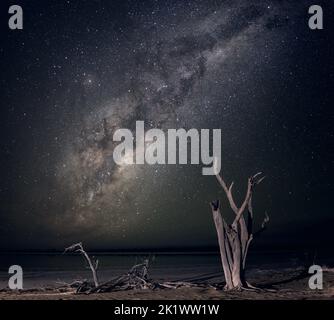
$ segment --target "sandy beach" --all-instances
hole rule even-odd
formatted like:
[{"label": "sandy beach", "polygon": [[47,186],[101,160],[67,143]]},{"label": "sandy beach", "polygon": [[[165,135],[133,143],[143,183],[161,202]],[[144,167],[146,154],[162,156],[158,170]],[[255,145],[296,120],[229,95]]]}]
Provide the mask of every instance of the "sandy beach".
[{"label": "sandy beach", "polygon": [[[243,299],[254,300],[294,300],[323,299],[330,300],[334,299],[334,269],[324,269],[323,275],[324,285],[323,290],[311,290],[308,285],[309,276],[300,268],[295,270],[288,269],[280,270],[253,270],[249,278],[252,283],[265,289],[258,292],[241,291],[241,292],[236,291],[228,292],[210,287],[205,287],[191,288],[183,287],[175,289],[137,290],[132,290],[93,294],[76,294],[73,289],[55,286],[42,288],[32,288],[20,291],[13,291],[5,289],[0,290],[0,300],[156,300],[187,300],[191,299],[196,300],[239,300]],[[200,282],[198,283],[216,284],[219,278],[215,277],[208,281]]]}]

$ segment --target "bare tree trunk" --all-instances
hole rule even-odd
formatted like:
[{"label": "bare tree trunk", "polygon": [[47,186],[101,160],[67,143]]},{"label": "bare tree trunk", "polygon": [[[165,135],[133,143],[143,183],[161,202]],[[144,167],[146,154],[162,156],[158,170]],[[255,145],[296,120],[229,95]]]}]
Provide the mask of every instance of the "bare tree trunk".
[{"label": "bare tree trunk", "polygon": [[[260,230],[253,234],[253,220],[252,197],[255,185],[259,184],[265,177],[259,178],[262,173],[258,173],[248,179],[248,184],[245,198],[241,206],[239,207],[235,204],[232,193],[233,181],[229,188],[219,173],[215,176],[225,192],[231,208],[235,214],[235,218],[232,224],[228,225],[223,218],[220,211],[220,201],[218,200],[211,202],[211,207],[217,233],[220,250],[221,259],[226,283],[225,290],[240,290],[244,289],[249,290],[256,289],[247,282],[245,278],[245,272],[246,260],[250,243],[255,235],[264,230],[269,220],[268,214],[266,214]],[[244,215],[247,208],[247,224]]]},{"label": "bare tree trunk", "polygon": [[[215,204],[213,202],[212,204],[212,208],[213,216],[215,224],[217,231],[218,239],[220,250],[221,259],[223,267],[226,282],[226,286],[227,288],[231,288],[233,287],[232,280],[232,273],[231,266],[232,264],[230,252],[230,248],[228,248],[229,244],[226,240],[227,236],[225,229],[223,220],[218,207],[214,208]],[[219,200],[217,203],[218,205],[219,206]],[[229,251],[229,254],[226,252]]]}]

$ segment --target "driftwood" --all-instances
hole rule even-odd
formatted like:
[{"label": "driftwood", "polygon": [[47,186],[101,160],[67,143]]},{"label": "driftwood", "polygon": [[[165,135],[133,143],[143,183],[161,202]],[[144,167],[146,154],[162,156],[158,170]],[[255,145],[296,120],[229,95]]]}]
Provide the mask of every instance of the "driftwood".
[{"label": "driftwood", "polygon": [[82,254],[85,259],[86,260],[91,271],[92,271],[93,279],[95,287],[98,287],[99,285],[97,273],[98,265],[98,260],[92,261],[89,256],[83,248],[82,242],[71,245],[71,246],[66,248],[64,252],[64,253],[71,252],[78,253]]},{"label": "driftwood", "polygon": [[127,273],[122,275],[102,284],[99,286],[91,289],[87,293],[102,292],[107,292],[124,290],[137,289],[153,289],[154,285],[148,278],[148,274],[149,260],[145,259],[143,263],[133,266]]},{"label": "driftwood", "polygon": [[[259,289],[249,284],[245,278],[245,274],[246,260],[250,244],[254,237],[262,232],[266,228],[266,224],[270,221],[266,212],[260,229],[254,233],[253,230],[253,218],[252,197],[255,186],[262,182],[264,178],[261,172],[254,175],[248,179],[247,189],[245,198],[240,207],[236,206],[232,193],[233,181],[229,188],[218,171],[216,177],[227,197],[230,206],[235,215],[232,224],[228,225],[221,215],[220,208],[220,200],[211,201],[211,207],[214,221],[218,237],[221,259],[226,283],[225,290],[230,290],[234,289],[239,290],[256,290]],[[244,217],[245,212],[247,212],[247,218]]]},{"label": "driftwood", "polygon": [[[81,281],[77,280],[69,284],[61,283],[62,284],[61,288],[70,288],[77,293],[86,293],[84,294],[101,293],[130,290],[161,289],[174,289],[182,287],[214,287],[210,285],[179,281],[156,282],[149,278],[149,259],[145,259],[142,263],[134,265],[128,272],[120,276],[114,278],[108,281],[98,285],[86,280]],[[90,259],[87,252],[85,256],[81,242],[70,247],[65,250],[67,252],[79,252],[83,254],[86,259]],[[91,262],[90,266],[94,266]]]}]

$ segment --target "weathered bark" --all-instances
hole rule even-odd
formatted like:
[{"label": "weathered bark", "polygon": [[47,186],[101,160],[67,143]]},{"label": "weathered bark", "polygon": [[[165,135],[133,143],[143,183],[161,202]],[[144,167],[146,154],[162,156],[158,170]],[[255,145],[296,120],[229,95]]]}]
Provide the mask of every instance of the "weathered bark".
[{"label": "weathered bark", "polygon": [[99,285],[97,274],[98,264],[98,260],[95,261],[93,265],[93,263],[89,256],[83,248],[81,241],[80,243],[73,244],[73,245],[67,248],[66,248],[64,252],[74,252],[82,254],[85,259],[87,262],[91,271],[92,271],[93,279],[95,287],[98,287]]},{"label": "weathered bark", "polygon": [[[266,213],[260,230],[253,234],[253,219],[252,196],[255,186],[261,182],[265,177],[260,177],[261,173],[258,173],[248,179],[247,189],[245,199],[240,207],[237,206],[233,198],[232,192],[233,182],[228,188],[221,175],[218,172],[216,176],[225,193],[231,208],[235,214],[235,218],[232,224],[228,225],[223,218],[220,211],[220,201],[218,200],[211,202],[211,207],[214,221],[217,232],[221,258],[226,284],[225,289],[230,290],[235,289],[239,290],[244,289],[251,290],[256,288],[250,285],[245,278],[245,272],[246,260],[250,244],[254,237],[265,229],[266,225],[269,221],[269,217]],[[247,208],[247,223],[244,215]]]}]

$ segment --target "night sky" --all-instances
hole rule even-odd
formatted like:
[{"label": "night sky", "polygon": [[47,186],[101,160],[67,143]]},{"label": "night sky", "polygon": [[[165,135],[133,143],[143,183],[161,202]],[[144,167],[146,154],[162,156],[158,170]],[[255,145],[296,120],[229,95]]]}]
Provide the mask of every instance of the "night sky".
[{"label": "night sky", "polygon": [[[223,201],[222,213],[231,219],[232,215],[223,193],[214,177],[202,176],[201,165],[146,165],[116,166],[111,155],[115,145],[111,136],[117,128],[134,129],[136,120],[144,120],[147,128],[220,128],[222,132],[222,164],[225,180],[235,182],[236,200],[242,201],[248,176],[262,170],[267,178],[254,194],[254,212],[259,224],[266,210],[272,220],[259,243],[266,245],[289,245],[314,246],[329,245],[334,241],[333,182],[333,148],[334,32],[330,21],[334,16],[328,1],[315,1],[324,8],[324,30],[311,31],[308,27],[308,8],[314,1],[139,1],[75,0],[29,1],[1,1],[0,84],[0,119],[1,171],[0,194],[0,250],[60,249],[74,242],[83,241],[88,247],[96,249],[117,249],[207,247],[215,246],[217,241],[209,201],[219,198]],[[20,4],[24,12],[24,30],[8,30],[8,8],[10,4]]]}]

